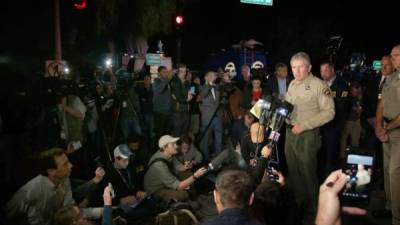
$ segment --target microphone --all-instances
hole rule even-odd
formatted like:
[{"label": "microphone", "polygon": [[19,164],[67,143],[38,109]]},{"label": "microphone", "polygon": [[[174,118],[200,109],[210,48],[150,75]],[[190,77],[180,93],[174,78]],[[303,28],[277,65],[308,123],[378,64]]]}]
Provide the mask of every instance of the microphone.
[{"label": "microphone", "polygon": [[224,150],[219,154],[212,160],[211,161],[208,165],[207,169],[209,170],[207,171],[213,171],[218,169],[221,168],[222,164],[226,161],[231,157],[231,154],[229,154],[233,151],[228,150]]},{"label": "microphone", "polygon": [[286,118],[289,118],[290,115],[293,110],[293,105],[286,101],[280,103],[280,105],[276,107],[270,126],[271,130],[270,134],[268,138],[269,140],[268,145],[271,149],[271,155],[269,156],[266,170],[269,180],[273,181],[277,181],[279,177],[274,171],[278,166],[279,164],[278,150],[276,147],[276,145],[278,141],[280,136],[279,132]]},{"label": "microphone", "polygon": [[270,125],[271,131],[269,138],[268,138],[270,141],[269,145],[272,147],[278,142],[280,134],[279,132],[286,118],[289,118],[290,115],[293,110],[293,106],[290,102],[284,101],[277,107],[276,108]]}]

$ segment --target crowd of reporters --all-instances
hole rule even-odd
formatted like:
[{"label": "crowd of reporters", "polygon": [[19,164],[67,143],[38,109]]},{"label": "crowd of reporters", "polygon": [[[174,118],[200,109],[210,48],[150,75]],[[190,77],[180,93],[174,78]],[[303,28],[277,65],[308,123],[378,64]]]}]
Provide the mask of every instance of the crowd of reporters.
[{"label": "crowd of reporters", "polygon": [[[267,128],[249,111],[267,94],[282,102],[292,80],[286,64],[280,63],[275,66],[275,74],[266,77],[258,71],[253,71],[247,66],[241,67],[241,80],[236,80],[228,71],[208,72],[202,78],[193,74],[184,64],[180,64],[175,74],[164,66],[159,67],[157,77],[153,79],[148,73],[123,85],[110,69],[101,74],[97,71],[84,88],[79,89],[73,84],[46,80],[57,83],[41,100],[48,101],[40,105],[38,124],[34,128],[32,152],[41,162],[41,174],[30,181],[17,191],[8,203],[4,211],[8,218],[20,224],[87,224],[80,211],[88,218],[99,219],[103,217],[102,224],[111,224],[111,205],[134,205],[143,201],[148,196],[156,197],[153,206],[163,201],[169,203],[174,201],[193,202],[200,193],[209,194],[215,187],[214,198],[219,216],[205,224],[240,224],[244,221],[250,224],[299,224],[303,216],[303,211],[296,201],[296,193],[286,185],[284,175],[286,171],[283,165],[280,169],[284,172],[274,171],[278,179],[270,180],[265,170],[267,161],[273,151],[268,144]],[[364,83],[370,85],[377,78],[373,77],[366,82],[359,80],[346,80],[336,75],[333,64],[324,61],[321,65],[321,75],[327,82],[343,80],[340,89],[329,95],[335,102],[336,118],[322,127],[323,155],[318,159],[321,164],[319,206],[315,224],[336,224],[340,219],[338,194],[345,185],[344,175],[338,169],[347,145],[371,147],[367,142],[373,137],[367,131],[373,123],[373,115],[367,115],[366,108],[371,106],[371,100],[366,100],[371,92],[362,92]],[[209,163],[224,151],[229,151],[232,168],[218,174]],[[284,130],[281,139],[277,144],[277,151],[284,153]],[[363,216],[366,211],[345,208],[346,212]],[[381,71],[384,76],[394,71],[384,66]],[[95,177],[87,183],[93,172],[87,171],[95,171]],[[124,223],[122,218],[113,223]],[[142,219],[131,215],[130,219]],[[72,172],[72,165],[70,159],[76,168]],[[36,192],[40,185],[43,191]]]}]

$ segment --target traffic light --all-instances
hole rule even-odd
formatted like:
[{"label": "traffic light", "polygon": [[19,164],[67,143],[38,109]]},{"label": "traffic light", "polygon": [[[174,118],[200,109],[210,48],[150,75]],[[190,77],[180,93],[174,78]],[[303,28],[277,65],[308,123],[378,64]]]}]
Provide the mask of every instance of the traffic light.
[{"label": "traffic light", "polygon": [[77,10],[82,10],[86,9],[86,1],[88,0],[83,0],[79,3],[75,3],[74,6]]},{"label": "traffic light", "polygon": [[184,17],[181,15],[176,15],[175,18],[175,22],[176,26],[180,27],[181,26],[183,25],[184,21]]}]

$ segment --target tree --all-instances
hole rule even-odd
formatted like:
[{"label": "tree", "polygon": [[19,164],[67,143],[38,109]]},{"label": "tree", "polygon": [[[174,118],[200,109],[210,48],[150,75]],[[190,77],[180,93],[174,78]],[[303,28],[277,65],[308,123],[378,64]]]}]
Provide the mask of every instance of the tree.
[{"label": "tree", "polygon": [[150,37],[156,34],[162,33],[163,34],[168,34],[171,32],[172,24],[172,15],[176,13],[176,0],[138,0],[134,1],[126,0],[98,0],[96,7],[97,30],[100,34],[125,33],[132,33],[136,36],[141,36]]}]

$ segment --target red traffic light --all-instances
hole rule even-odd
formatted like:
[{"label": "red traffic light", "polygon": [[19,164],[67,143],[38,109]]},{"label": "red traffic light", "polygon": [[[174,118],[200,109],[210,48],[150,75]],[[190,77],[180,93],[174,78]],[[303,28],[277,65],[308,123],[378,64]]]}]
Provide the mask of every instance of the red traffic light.
[{"label": "red traffic light", "polygon": [[175,20],[176,24],[181,25],[183,24],[184,20],[183,16],[179,16],[181,15],[177,16],[176,15]]},{"label": "red traffic light", "polygon": [[83,1],[79,4],[74,4],[74,7],[78,10],[84,10],[86,7],[86,0],[81,0]]}]

